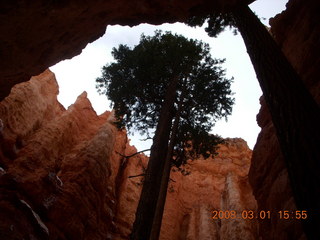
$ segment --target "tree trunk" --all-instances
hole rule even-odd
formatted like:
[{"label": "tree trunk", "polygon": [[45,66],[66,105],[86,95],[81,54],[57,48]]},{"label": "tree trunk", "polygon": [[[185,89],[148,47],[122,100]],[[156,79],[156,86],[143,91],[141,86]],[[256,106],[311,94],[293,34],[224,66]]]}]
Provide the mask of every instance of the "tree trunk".
[{"label": "tree trunk", "polygon": [[171,165],[171,161],[173,153],[176,137],[177,132],[179,127],[180,115],[182,107],[183,97],[182,98],[179,102],[178,107],[172,128],[171,136],[167,154],[164,165],[163,173],[162,175],[160,188],[159,195],[156,207],[155,215],[153,221],[151,232],[151,236],[150,236],[149,240],[158,240],[159,238],[160,233],[163,214],[165,203],[166,201],[167,189],[170,176]]},{"label": "tree trunk", "polygon": [[302,81],[288,61],[264,26],[247,6],[240,6],[233,13],[239,30],[243,38],[260,84],[276,130],[277,135],[285,160],[296,204],[299,210],[307,210],[308,218],[302,221],[306,235],[310,239],[320,239],[320,143],[320,111],[318,106],[304,85]]},{"label": "tree trunk", "polygon": [[154,216],[160,189],[161,181],[161,176],[163,172],[164,163],[168,150],[168,145],[172,124],[174,104],[176,97],[176,91],[179,79],[177,75],[170,83],[167,88],[165,99],[160,114],[159,120],[151,149],[149,161],[143,186],[138,206],[136,214],[136,218],[133,227],[132,233],[130,237],[131,240],[149,240]]}]

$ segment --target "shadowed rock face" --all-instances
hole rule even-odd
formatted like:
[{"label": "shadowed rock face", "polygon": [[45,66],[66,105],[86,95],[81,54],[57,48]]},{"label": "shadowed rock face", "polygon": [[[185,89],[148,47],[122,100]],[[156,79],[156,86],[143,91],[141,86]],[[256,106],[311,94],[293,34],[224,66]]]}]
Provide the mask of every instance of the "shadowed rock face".
[{"label": "shadowed rock face", "polygon": [[[143,177],[129,178],[129,176],[143,173],[148,161],[147,157],[141,153],[128,159],[122,156],[134,154],[137,150],[129,144],[126,132],[117,130],[112,124],[113,118],[112,113],[107,112],[98,117],[93,110],[85,92],[66,111],[57,100],[58,87],[53,74],[48,70],[42,74],[33,78],[27,82],[16,85],[9,96],[0,103],[0,117],[2,121],[0,157],[0,239],[16,239],[127,239],[132,227],[141,190]],[[256,210],[256,203],[248,183],[247,175],[250,167],[251,151],[243,139],[227,139],[226,144],[221,145],[218,156],[206,160],[200,159],[190,161],[183,171],[173,169],[168,190],[168,198],[164,215],[161,239],[256,239],[256,221],[221,219],[212,220],[212,210],[241,211],[245,209]]]},{"label": "shadowed rock face", "polygon": [[1,1],[0,7],[0,100],[7,96],[13,86],[17,83],[28,80],[32,76],[39,74],[49,67],[62,60],[78,55],[87,44],[95,40],[103,35],[107,26],[116,24],[133,26],[141,23],[162,24],[160,23],[182,21],[192,14],[206,13],[215,10],[228,10],[240,3],[246,3],[248,0],[194,0],[190,1],[178,0],[173,1],[163,0],[148,1],[144,0],[134,0],[130,1],[122,0],[113,1],[95,0],[88,1],[68,0],[54,0],[44,1],[36,0],[28,2],[19,0],[20,1]]},{"label": "shadowed rock face", "polygon": [[[320,71],[320,58],[318,52],[320,52],[320,16],[316,10],[320,8],[319,1],[311,1],[291,0],[287,6],[287,10],[270,21],[272,34],[280,46],[290,62],[298,73],[318,103],[320,103],[320,83],[319,79]],[[285,164],[271,119],[271,118],[263,98],[261,98],[261,108],[257,118],[258,124],[262,128],[253,152],[252,164],[249,175],[250,182],[253,188],[253,191],[258,203],[259,209],[267,209],[276,212],[282,210],[294,211],[296,209]],[[301,224],[301,220],[280,220],[278,215],[271,221],[260,221],[260,235],[265,239],[301,239],[305,239]]]}]

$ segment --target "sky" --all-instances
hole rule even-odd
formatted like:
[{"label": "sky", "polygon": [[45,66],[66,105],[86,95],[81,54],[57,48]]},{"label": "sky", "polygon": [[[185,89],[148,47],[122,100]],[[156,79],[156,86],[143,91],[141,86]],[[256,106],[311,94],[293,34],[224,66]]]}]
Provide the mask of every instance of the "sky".
[{"label": "sky", "polygon": [[[95,86],[95,79],[101,75],[101,67],[112,62],[111,49],[121,44],[126,44],[131,47],[138,45],[141,34],[149,35],[153,35],[155,30],[160,29],[164,31],[180,34],[186,37],[201,40],[209,44],[211,48],[211,54],[213,58],[226,58],[226,62],[222,65],[226,70],[227,78],[234,77],[234,81],[231,86],[235,99],[232,114],[226,122],[224,118],[217,122],[214,127],[212,133],[217,134],[225,138],[230,137],[240,137],[247,141],[249,147],[253,149],[255,143],[260,130],[256,122],[256,116],[259,111],[260,107],[259,99],[262,93],[244,44],[240,34],[235,36],[228,30],[220,34],[218,38],[210,38],[203,28],[192,28],[180,23],[170,24],[156,25],[143,24],[133,27],[115,25],[107,27],[105,35],[94,42],[87,45],[80,55],[76,56],[69,60],[62,61],[49,68],[55,73],[59,86],[59,93],[58,100],[67,108],[74,103],[77,97],[84,91],[86,91],[94,109],[98,115],[111,108],[106,96],[102,96],[97,93]],[[259,17],[264,24],[268,26],[269,19],[284,10],[288,0],[257,0],[249,6]],[[144,137],[136,134],[128,137],[131,139],[131,144],[135,145],[138,150],[150,149],[151,141],[139,141]]]}]

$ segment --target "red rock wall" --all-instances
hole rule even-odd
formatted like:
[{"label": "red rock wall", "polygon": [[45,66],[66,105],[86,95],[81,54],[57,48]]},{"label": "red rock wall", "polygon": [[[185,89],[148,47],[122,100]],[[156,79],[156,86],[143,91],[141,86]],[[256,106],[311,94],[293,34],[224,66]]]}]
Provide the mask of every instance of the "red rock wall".
[{"label": "red rock wall", "polygon": [[[128,178],[129,176],[144,173],[148,159],[144,154],[136,155],[128,159],[123,156],[135,153],[136,149],[128,143],[126,132],[117,130],[112,124],[113,114],[108,112],[97,117],[85,93],[81,94],[73,105],[65,110],[57,100],[58,87],[53,74],[48,70],[42,74],[14,87],[10,96],[0,103],[0,118],[3,123],[0,138],[0,239],[91,239],[128,239],[133,223],[141,189],[143,177]],[[218,156],[206,160],[200,159],[190,162],[184,169],[183,174],[175,168],[172,172],[168,192],[168,196],[161,233],[161,239],[195,239],[256,239],[256,224],[255,220],[229,219],[212,220],[212,210],[231,211],[256,210],[256,203],[249,185],[247,176],[250,165],[251,151],[242,139],[228,139],[226,144],[221,146]]]},{"label": "red rock wall", "polygon": [[96,115],[85,93],[79,96],[76,102],[66,110],[57,101],[58,86],[53,74],[48,70],[44,73],[33,78],[28,82],[17,85],[13,90],[11,95],[0,104],[1,119],[4,125],[1,138],[1,153],[0,163],[1,169],[0,186],[1,190],[0,201],[0,239],[108,239],[108,235],[111,231],[113,214],[115,206],[115,182],[111,181],[118,168],[119,157],[113,150],[121,152],[127,140],[125,133],[118,132],[109,122],[110,113],[106,113],[100,116]]},{"label": "red rock wall", "polygon": [[[219,153],[216,157],[205,160],[201,159],[190,161],[184,168],[183,174],[175,168],[171,171],[171,180],[168,187],[167,197],[161,231],[160,240],[182,240],[187,239],[191,240],[206,239],[235,239],[252,240],[256,239],[257,227],[256,220],[242,220],[239,214],[239,219],[227,219],[213,220],[212,210],[232,211],[256,210],[256,203],[251,191],[247,177],[250,165],[251,151],[244,140],[240,139],[228,139],[226,144],[220,146]],[[116,217],[116,224],[118,233],[116,239],[128,239],[135,216],[135,213],[142,187],[142,183],[143,177],[127,178],[130,176],[135,176],[142,173],[146,165],[146,159],[138,156],[129,159],[123,176],[124,178],[121,187],[121,193],[119,197],[119,203],[120,203]]]},{"label": "red rock wall", "polygon": [[[270,21],[272,34],[293,66],[301,77],[318,103],[320,103],[320,83],[319,79],[320,71],[319,67],[320,63],[320,57],[318,53],[320,52],[320,14],[319,16],[320,5],[318,1],[308,0],[309,1],[295,0],[290,0],[287,6],[287,10]],[[259,209],[269,210],[275,213],[281,210],[295,211],[296,209],[284,160],[282,156],[273,125],[267,107],[262,97],[261,99],[261,108],[257,118],[258,123],[261,128],[253,153],[252,164],[249,175],[250,182],[253,188],[254,194],[257,200]],[[301,220],[290,220],[280,219],[279,215],[275,215],[271,221],[260,221],[260,231],[259,235],[264,239],[305,239],[301,225]]]},{"label": "red rock wall", "polygon": [[[177,182],[170,182],[164,217],[164,222],[161,231],[161,239],[165,240],[174,239],[180,240],[185,239],[219,239],[224,240],[235,239],[252,240],[256,239],[256,220],[230,219],[212,220],[212,211],[216,210],[241,212],[244,210],[256,210],[256,203],[249,185],[247,176],[250,165],[251,153],[245,141],[241,139],[227,139],[226,143],[220,146],[217,156],[205,160],[199,159],[190,162],[184,169],[191,173],[185,177],[179,172],[172,172],[171,178]],[[170,219],[175,219],[179,220],[172,224]]]}]

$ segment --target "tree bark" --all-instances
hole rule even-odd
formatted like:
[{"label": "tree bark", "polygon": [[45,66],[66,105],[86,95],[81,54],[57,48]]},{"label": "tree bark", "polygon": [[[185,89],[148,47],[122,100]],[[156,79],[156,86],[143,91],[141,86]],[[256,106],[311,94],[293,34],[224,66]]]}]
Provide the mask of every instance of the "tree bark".
[{"label": "tree bark", "polygon": [[261,23],[248,6],[240,6],[233,13],[239,30],[243,38],[253,65],[274,124],[281,149],[285,159],[294,197],[298,210],[307,210],[308,218],[302,221],[308,239],[320,239],[320,143],[320,111],[318,106],[296,72],[287,60],[281,50],[266,29]]},{"label": "tree bark", "polygon": [[172,157],[177,133],[179,125],[181,109],[182,109],[183,97],[181,98],[178,104],[178,107],[172,128],[171,136],[167,154],[164,165],[163,173],[162,175],[160,188],[159,195],[157,202],[155,214],[153,221],[151,232],[151,234],[149,240],[158,240],[159,238],[161,227],[163,214],[166,200],[167,191],[168,183],[170,178],[171,162]]},{"label": "tree bark", "polygon": [[172,113],[174,109],[174,104],[176,97],[176,91],[179,79],[177,75],[168,85],[164,102],[160,113],[159,122],[157,126],[151,149],[149,161],[143,186],[137,210],[136,217],[133,227],[132,233],[130,237],[131,240],[149,240],[154,216],[160,189],[161,181],[161,176],[163,172],[164,163],[168,150],[168,146],[169,138],[172,126],[172,121],[173,117]]}]

